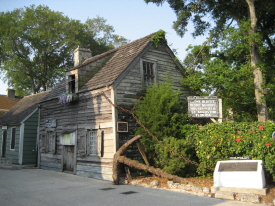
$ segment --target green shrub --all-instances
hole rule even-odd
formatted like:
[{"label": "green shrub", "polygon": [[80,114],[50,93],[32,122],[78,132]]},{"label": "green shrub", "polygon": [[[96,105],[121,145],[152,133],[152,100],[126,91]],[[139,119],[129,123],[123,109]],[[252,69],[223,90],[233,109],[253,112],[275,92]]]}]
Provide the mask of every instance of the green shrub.
[{"label": "green shrub", "polygon": [[[202,127],[197,131],[192,134],[194,141],[195,150],[200,163],[202,165],[214,168],[217,162],[223,160],[227,160],[231,157],[243,157],[248,156],[252,159],[259,160],[263,160],[263,166],[267,175],[271,175],[273,180],[275,177],[275,143],[272,138],[272,134],[275,130],[275,124],[270,122],[262,123],[257,122],[249,123],[243,122],[239,123],[225,122],[220,124],[209,124]],[[198,166],[197,171],[199,175],[210,175],[214,172]]]},{"label": "green shrub", "polygon": [[[178,139],[174,137],[167,137],[163,139],[164,147],[158,143],[155,147],[155,151],[157,155],[154,160],[155,160],[155,166],[159,168],[161,168],[171,174],[173,174],[184,177],[196,176],[196,166],[186,161],[177,155],[181,155],[189,159],[195,160],[196,154],[193,152],[195,151],[192,142],[184,138],[180,139]],[[177,154],[173,153],[176,152]]]},{"label": "green shrub", "polygon": [[[135,113],[142,124],[156,137],[167,146],[163,147],[141,127],[137,128],[136,135],[143,135],[141,141],[143,144],[151,165],[161,168],[173,174],[181,174],[190,169],[186,169],[187,165],[194,167],[193,165],[186,164],[183,160],[170,153],[168,147],[180,153],[181,155],[186,156],[186,155],[196,157],[194,151],[193,145],[189,139],[186,139],[186,134],[191,131],[192,126],[188,124],[188,116],[186,113],[186,106],[182,100],[180,100],[180,93],[172,90],[171,83],[160,83],[150,86],[152,87],[147,88],[145,97],[136,105]],[[189,154],[186,153],[188,150]]]}]

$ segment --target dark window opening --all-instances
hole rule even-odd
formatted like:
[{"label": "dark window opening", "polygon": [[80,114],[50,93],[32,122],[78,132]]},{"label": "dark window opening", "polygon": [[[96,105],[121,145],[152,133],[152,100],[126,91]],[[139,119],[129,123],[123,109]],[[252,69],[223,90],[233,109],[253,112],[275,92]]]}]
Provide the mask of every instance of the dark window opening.
[{"label": "dark window opening", "polygon": [[150,63],[150,62],[143,61],[143,69],[144,85],[145,87],[153,83],[154,83],[155,76],[154,71],[154,63]]},{"label": "dark window opening", "polygon": [[14,149],[15,149],[15,142],[16,132],[16,128],[12,128],[12,132],[11,141],[11,147],[9,148]]},{"label": "dark window opening", "polygon": [[68,84],[69,88],[69,91],[67,92],[71,93],[75,93],[76,90],[75,89],[76,84],[75,83],[75,75],[70,75],[68,80],[69,80]]}]

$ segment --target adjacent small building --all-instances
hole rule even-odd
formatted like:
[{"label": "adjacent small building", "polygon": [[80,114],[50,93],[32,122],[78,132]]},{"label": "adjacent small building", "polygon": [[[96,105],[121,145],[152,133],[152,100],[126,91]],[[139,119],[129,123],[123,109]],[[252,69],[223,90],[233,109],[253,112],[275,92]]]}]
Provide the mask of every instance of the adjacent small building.
[{"label": "adjacent small building", "polygon": [[33,165],[37,164],[37,130],[39,122],[39,113],[38,104],[45,96],[49,92],[45,92],[28,96],[27,96],[22,99],[5,114],[0,118],[0,150],[1,158],[8,159],[11,163],[16,164],[25,165],[29,164]]},{"label": "adjacent small building", "polygon": [[122,143],[134,136],[134,130],[136,123],[132,116],[120,108],[131,109],[137,100],[145,90],[148,85],[158,82],[164,82],[169,77],[175,90],[181,90],[184,98],[190,95],[189,90],[181,85],[180,81],[183,77],[183,69],[180,63],[175,60],[175,56],[167,44],[159,42],[158,48],[154,46],[150,39],[156,34],[151,34],[135,41],[129,43],[122,46],[99,55],[93,56],[90,50],[81,48],[77,48],[74,52],[75,63],[73,68],[66,72],[65,78],[51,91],[40,102],[39,147],[39,153],[38,157],[39,167],[45,169],[63,172],[70,172],[77,175],[107,180],[112,180],[112,168],[113,156]]}]

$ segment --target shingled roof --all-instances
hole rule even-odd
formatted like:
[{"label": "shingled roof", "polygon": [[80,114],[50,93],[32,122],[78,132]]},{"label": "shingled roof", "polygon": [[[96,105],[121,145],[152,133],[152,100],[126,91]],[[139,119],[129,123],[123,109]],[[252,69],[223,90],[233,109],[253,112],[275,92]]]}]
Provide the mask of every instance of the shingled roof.
[{"label": "shingled roof", "polygon": [[[72,70],[80,68],[88,64],[111,55],[113,55],[100,70],[81,88],[80,88],[79,92],[83,92],[88,90],[92,90],[112,85],[115,81],[128,67],[136,58],[150,43],[151,46],[151,37],[156,33],[152,33],[152,34],[126,44],[125,44],[120,47],[92,57],[87,59],[81,64],[69,70]],[[42,101],[45,101],[59,97],[62,93],[66,92],[66,82],[64,78]]]},{"label": "shingled roof", "polygon": [[49,93],[49,91],[45,91],[47,92],[44,92],[32,95],[27,96],[20,100],[16,105],[11,108],[9,112],[8,112],[0,118],[0,125],[17,125],[19,124],[27,117],[33,112],[34,112],[37,107],[38,107],[38,103]]},{"label": "shingled roof", "polygon": [[[134,60],[145,48],[150,42],[151,38],[155,33],[149,35],[129,43],[125,44],[118,48],[113,51],[114,52],[115,52],[114,56],[106,63],[104,67],[99,70],[79,91],[80,92],[87,90],[92,90],[107,86],[112,85],[117,78],[121,75]],[[86,63],[90,61],[91,62],[96,56],[86,60],[81,66]]]},{"label": "shingled roof", "polygon": [[10,98],[6,95],[0,95],[0,109],[3,110],[9,110],[23,98]]}]

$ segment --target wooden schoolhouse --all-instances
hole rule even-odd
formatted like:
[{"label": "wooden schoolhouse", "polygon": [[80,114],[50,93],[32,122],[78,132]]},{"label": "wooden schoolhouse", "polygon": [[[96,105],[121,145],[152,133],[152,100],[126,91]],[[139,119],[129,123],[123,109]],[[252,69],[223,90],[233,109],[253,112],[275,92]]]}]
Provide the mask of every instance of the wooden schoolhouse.
[{"label": "wooden schoolhouse", "polygon": [[78,48],[74,51],[74,67],[66,72],[66,76],[57,87],[48,93],[46,97],[40,102],[39,151],[38,160],[40,168],[71,173],[82,176],[108,180],[112,180],[112,163],[114,154],[125,140],[132,138],[134,135],[133,128],[136,124],[131,116],[116,106],[128,109],[132,108],[142,92],[150,84],[163,81],[169,76],[173,83],[173,88],[181,90],[185,96],[189,96],[189,90],[180,85],[180,80],[183,78],[182,67],[179,62],[175,61],[175,56],[169,47],[166,43],[160,43],[156,48],[150,39],[156,34],[152,34],[96,56],[92,56],[92,52],[88,49]]}]

